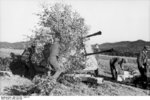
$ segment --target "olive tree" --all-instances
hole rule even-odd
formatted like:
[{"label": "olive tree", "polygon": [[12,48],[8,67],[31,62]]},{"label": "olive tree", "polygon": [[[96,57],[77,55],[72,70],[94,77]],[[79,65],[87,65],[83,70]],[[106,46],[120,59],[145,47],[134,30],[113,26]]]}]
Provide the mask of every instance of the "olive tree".
[{"label": "olive tree", "polygon": [[82,52],[80,52],[84,50],[84,47],[83,42],[86,41],[86,40],[82,38],[86,36],[88,32],[88,28],[85,24],[84,18],[81,17],[77,12],[73,11],[71,6],[69,5],[68,5],[57,3],[51,6],[49,5],[43,5],[42,7],[42,11],[36,15],[39,17],[39,21],[38,24],[39,28],[34,31],[35,32],[35,36],[33,39],[35,43],[39,42],[41,43],[45,43],[50,42],[48,43],[53,43],[54,37],[59,37],[61,42],[60,42],[61,47],[60,54],[60,58],[66,58],[67,62],[66,60],[67,66],[70,62],[70,66],[68,67],[74,66],[74,68],[83,66],[83,63],[85,59]]}]

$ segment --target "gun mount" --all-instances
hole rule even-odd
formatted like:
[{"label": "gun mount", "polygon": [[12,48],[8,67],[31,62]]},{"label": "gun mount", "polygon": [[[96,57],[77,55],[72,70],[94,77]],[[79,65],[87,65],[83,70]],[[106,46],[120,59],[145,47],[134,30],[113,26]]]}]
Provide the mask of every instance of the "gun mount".
[{"label": "gun mount", "polygon": [[[82,39],[85,39],[90,37],[97,36],[97,35],[101,35],[102,33],[101,31],[99,31],[95,33],[88,35],[84,37]],[[85,52],[85,55],[89,54],[89,53],[87,53],[86,48],[87,50],[91,50],[87,52],[90,52],[91,55],[93,52],[92,52],[92,48],[89,46],[87,48],[84,47],[84,52]],[[88,48],[88,49],[87,48]]]}]

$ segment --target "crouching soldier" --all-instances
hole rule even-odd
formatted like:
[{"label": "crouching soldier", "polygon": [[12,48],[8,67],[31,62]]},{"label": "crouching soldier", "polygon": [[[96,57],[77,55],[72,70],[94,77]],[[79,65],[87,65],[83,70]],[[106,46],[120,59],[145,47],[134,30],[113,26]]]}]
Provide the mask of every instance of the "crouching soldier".
[{"label": "crouching soldier", "polygon": [[147,53],[150,49],[150,46],[144,46],[143,50],[140,52],[137,58],[137,62],[139,71],[141,75],[141,79],[143,87],[145,87],[146,89],[147,85],[147,80],[148,66],[148,58]]},{"label": "crouching soldier", "polygon": [[22,54],[21,57],[21,61],[25,64],[26,68],[26,70],[25,68],[26,72],[25,76],[28,77],[32,78],[35,74],[35,70],[33,65],[32,62],[32,56],[35,52],[35,46],[33,45],[31,45],[31,47],[26,48]]},{"label": "crouching soldier", "polygon": [[119,74],[122,69],[123,71],[123,63],[126,63],[126,60],[124,58],[120,58],[117,57],[110,59],[110,68],[112,76],[113,81],[114,80],[117,80],[118,72]]}]

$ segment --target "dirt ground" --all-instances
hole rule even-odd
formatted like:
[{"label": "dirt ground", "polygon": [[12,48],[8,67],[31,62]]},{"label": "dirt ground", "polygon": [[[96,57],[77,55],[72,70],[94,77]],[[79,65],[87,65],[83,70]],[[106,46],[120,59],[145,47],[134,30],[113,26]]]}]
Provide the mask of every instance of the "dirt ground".
[{"label": "dirt ground", "polygon": [[[108,56],[104,56],[100,55],[96,57],[100,68],[100,77],[104,78],[104,82],[103,83],[98,85],[96,84],[92,84],[78,83],[74,84],[67,81],[65,81],[62,83],[57,83],[55,87],[51,92],[49,95],[53,95],[58,96],[56,95],[63,96],[84,96],[145,96],[150,95],[150,90],[143,89],[139,87],[135,87],[129,84],[126,84],[118,82],[111,80],[111,76],[109,66],[109,59],[112,57]],[[10,76],[12,77],[8,77],[0,76],[0,95],[22,95],[21,93],[17,92],[17,94],[13,91],[9,91],[8,88],[10,88],[14,86],[21,86],[28,87],[32,85],[34,85],[32,81],[22,77],[14,75]],[[133,61],[136,59],[132,58],[125,58],[128,59],[128,63],[126,65],[129,69],[133,70],[137,69],[137,66],[135,62]],[[35,96],[40,94],[32,93],[34,94],[29,94],[29,96]],[[13,92],[11,93],[7,94],[9,93],[7,92]],[[129,60],[130,59],[132,60]]]}]

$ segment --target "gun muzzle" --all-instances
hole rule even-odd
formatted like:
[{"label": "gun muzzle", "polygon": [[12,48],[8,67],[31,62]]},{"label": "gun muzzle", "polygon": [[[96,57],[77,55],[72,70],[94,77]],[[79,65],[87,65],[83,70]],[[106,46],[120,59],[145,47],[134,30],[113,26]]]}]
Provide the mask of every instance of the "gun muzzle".
[{"label": "gun muzzle", "polygon": [[84,38],[87,38],[98,35],[101,35],[103,33],[100,31],[95,33],[94,33],[90,35],[88,35]]}]

